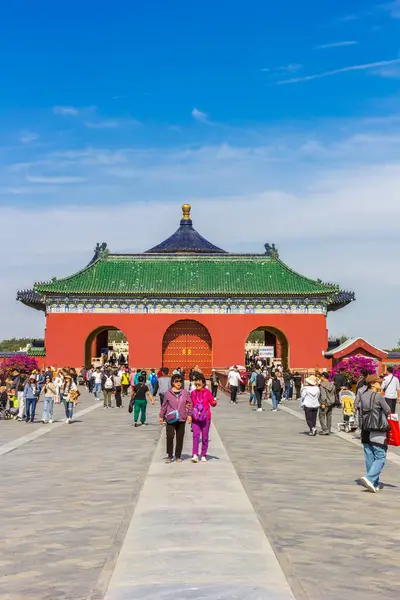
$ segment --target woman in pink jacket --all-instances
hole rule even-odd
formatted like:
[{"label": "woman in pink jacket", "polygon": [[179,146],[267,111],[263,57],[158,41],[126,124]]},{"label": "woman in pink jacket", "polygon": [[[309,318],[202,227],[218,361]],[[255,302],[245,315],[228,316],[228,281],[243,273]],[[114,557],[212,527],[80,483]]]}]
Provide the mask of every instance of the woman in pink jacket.
[{"label": "woman in pink jacket", "polygon": [[209,433],[211,422],[211,407],[216,407],[216,401],[210,390],[206,388],[206,381],[204,375],[197,373],[194,383],[195,388],[191,393],[191,398],[193,406],[192,419],[193,443],[192,462],[198,463],[199,459],[198,457],[199,453],[200,436],[202,441],[201,462],[207,462],[207,453],[209,441]]}]

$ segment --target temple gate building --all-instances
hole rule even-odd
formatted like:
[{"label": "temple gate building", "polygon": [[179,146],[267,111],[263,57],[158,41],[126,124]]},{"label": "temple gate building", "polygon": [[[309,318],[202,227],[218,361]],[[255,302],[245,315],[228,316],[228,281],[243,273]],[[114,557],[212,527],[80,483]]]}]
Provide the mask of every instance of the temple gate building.
[{"label": "temple gate building", "polygon": [[198,364],[207,375],[212,367],[224,369],[234,364],[243,364],[246,339],[253,330],[263,330],[266,345],[273,346],[276,357],[293,370],[322,368],[330,364],[322,353],[327,349],[328,337],[326,319],[328,311],[338,310],[354,299],[354,293],[341,291],[339,286],[302,276],[283,263],[274,244],[266,244],[263,254],[241,254],[229,253],[207,241],[193,228],[189,205],[183,205],[183,217],[177,231],[162,243],[141,254],[120,254],[110,252],[105,243],[97,245],[94,256],[87,266],[72,276],[34,284],[33,289],[19,292],[17,298],[26,305],[46,312],[45,351],[47,365],[80,367],[91,363],[92,357],[99,356],[100,348],[106,346],[108,330],[121,330],[129,342],[129,364],[134,367],[183,367],[187,370]]}]

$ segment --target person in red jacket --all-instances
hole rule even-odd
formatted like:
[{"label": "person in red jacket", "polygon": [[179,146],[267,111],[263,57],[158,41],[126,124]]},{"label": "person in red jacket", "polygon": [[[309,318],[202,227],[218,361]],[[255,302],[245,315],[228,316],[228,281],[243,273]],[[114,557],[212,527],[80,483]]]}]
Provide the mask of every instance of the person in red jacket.
[{"label": "person in red jacket", "polygon": [[206,380],[203,374],[197,372],[194,382],[195,388],[191,393],[191,398],[193,407],[192,416],[193,450],[192,462],[198,463],[199,457],[200,436],[202,441],[201,462],[206,462],[209,440],[209,433],[211,422],[211,407],[215,407],[217,403],[210,390],[206,386]]}]

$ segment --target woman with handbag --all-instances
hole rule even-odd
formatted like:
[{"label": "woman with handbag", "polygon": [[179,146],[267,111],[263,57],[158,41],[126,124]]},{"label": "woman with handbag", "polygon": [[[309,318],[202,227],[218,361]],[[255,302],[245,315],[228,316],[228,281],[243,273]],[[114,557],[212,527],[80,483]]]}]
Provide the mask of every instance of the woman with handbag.
[{"label": "woman with handbag", "polygon": [[80,394],[75,383],[72,380],[71,375],[67,374],[65,376],[63,385],[61,389],[61,394],[65,409],[66,417],[65,422],[69,424],[72,422],[73,412],[74,407],[77,403],[78,398]]},{"label": "woman with handbag", "polygon": [[382,395],[381,386],[382,378],[376,375],[368,375],[366,378],[366,387],[361,388],[357,393],[356,402],[359,412],[359,420],[361,428],[361,443],[363,444],[366,467],[366,475],[360,479],[361,484],[374,494],[380,490],[380,485],[379,478],[385,464],[388,444],[387,439],[389,429],[390,429],[387,418],[390,413],[390,408]]},{"label": "woman with handbag", "polygon": [[167,457],[166,462],[171,463],[174,455],[173,448],[174,438],[176,434],[175,458],[178,463],[183,462],[181,458],[185,431],[186,422],[191,423],[192,419],[193,404],[190,396],[183,386],[183,379],[181,375],[176,374],[171,377],[171,388],[166,392],[160,412],[159,419],[160,424],[166,423],[166,443]]}]

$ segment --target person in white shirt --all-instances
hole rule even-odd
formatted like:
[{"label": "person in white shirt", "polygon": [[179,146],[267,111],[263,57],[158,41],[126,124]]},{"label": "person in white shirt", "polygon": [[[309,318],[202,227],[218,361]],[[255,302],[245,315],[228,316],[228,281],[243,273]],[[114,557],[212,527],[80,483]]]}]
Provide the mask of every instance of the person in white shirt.
[{"label": "person in white shirt", "polygon": [[320,405],[319,399],[320,397],[320,390],[316,376],[311,376],[305,379],[305,383],[302,389],[301,396],[301,407],[304,408],[306,421],[309,428],[309,435],[314,436],[317,434],[316,423],[318,412]]},{"label": "person in white shirt", "polygon": [[384,378],[382,384],[382,390],[384,393],[385,399],[390,408],[392,413],[396,413],[396,405],[399,398],[400,384],[399,379],[394,375],[393,371],[393,367],[389,366],[387,369],[387,374]]},{"label": "person in white shirt", "polygon": [[242,381],[240,374],[236,365],[229,372],[227,381],[230,388],[231,398],[231,403],[237,404],[237,397],[239,386]]},{"label": "person in white shirt", "polygon": [[99,367],[96,367],[95,371],[93,373],[92,377],[93,383],[92,390],[95,397],[97,401],[100,401],[100,397],[102,378],[102,374]]}]

